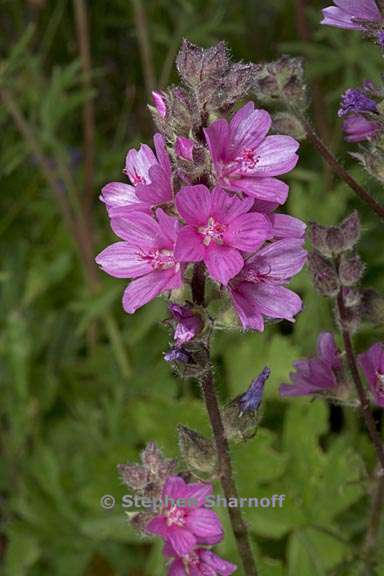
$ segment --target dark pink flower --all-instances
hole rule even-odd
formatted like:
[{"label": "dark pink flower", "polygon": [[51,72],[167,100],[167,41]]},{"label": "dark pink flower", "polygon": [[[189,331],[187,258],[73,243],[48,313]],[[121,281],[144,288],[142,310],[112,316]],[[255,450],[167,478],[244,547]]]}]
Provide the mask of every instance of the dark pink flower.
[{"label": "dark pink flower", "polygon": [[299,360],[293,363],[296,371],[290,374],[292,384],[284,384],[280,386],[280,394],[284,396],[296,396],[318,394],[336,389],[339,385],[340,376],[342,368],[340,353],[337,347],[332,334],[327,332],[322,332],[319,336],[317,344],[317,356],[312,358]]},{"label": "dark pink flower", "polygon": [[155,134],[154,141],[156,156],[149,146],[143,144],[138,151],[134,149],[129,150],[126,159],[124,172],[129,178],[132,184],[113,182],[106,185],[102,190],[100,198],[106,205],[110,217],[121,217],[138,210],[150,212],[150,208],[171,202],[173,198],[172,179],[172,169],[164,138],[159,134]]},{"label": "dark pink flower", "polygon": [[166,542],[171,545],[177,557],[189,555],[197,544],[213,545],[221,541],[223,537],[223,529],[217,514],[212,510],[204,507],[206,497],[212,494],[212,485],[201,483],[187,484],[180,476],[171,476],[165,483],[162,494],[163,509],[160,514],[156,516],[147,524],[146,529],[148,533],[159,535]]},{"label": "dark pink flower", "polygon": [[294,321],[294,316],[302,309],[302,301],[296,294],[284,286],[296,274],[300,271],[306,261],[306,252],[303,247],[303,239],[288,238],[268,244],[247,260],[246,264],[242,270],[229,284],[229,292],[235,309],[244,328],[262,331],[264,330],[264,317],[284,319]]},{"label": "dark pink flower", "polygon": [[168,576],[229,576],[237,570],[237,566],[221,558],[210,550],[203,548],[196,548],[187,555],[182,557],[177,555],[171,546],[166,544],[163,552],[166,557],[176,557],[169,567]]},{"label": "dark pink flower", "polygon": [[363,370],[375,401],[379,406],[384,407],[384,343],[375,343],[367,352],[363,353],[358,356],[358,361]]},{"label": "dark pink flower", "polygon": [[274,177],[286,173],[294,168],[298,160],[296,152],[299,146],[298,142],[289,136],[267,135],[271,126],[271,117],[267,111],[254,108],[254,104],[249,102],[234,114],[229,124],[225,119],[215,120],[205,131],[206,139],[210,150],[218,185],[232,192],[240,192],[257,199],[283,204],[287,200],[288,190],[288,184]]},{"label": "dark pink flower", "polygon": [[186,224],[179,232],[175,249],[176,258],[183,262],[195,262],[203,260],[212,278],[225,285],[244,267],[244,260],[240,251],[251,252],[255,250],[267,239],[271,237],[271,224],[265,215],[249,211],[254,203],[252,199],[241,200],[230,196],[220,188],[216,187],[211,193],[204,185],[183,187],[176,197],[176,206],[181,217],[185,220]]},{"label": "dark pink flower", "polygon": [[116,235],[122,238],[123,242],[117,242],[108,247],[97,256],[96,261],[105,272],[117,278],[130,278],[134,279],[125,290],[123,298],[123,305],[126,312],[133,313],[140,307],[162,293],[182,286],[182,276],[181,265],[174,257],[174,248],[179,225],[177,220],[169,216],[159,208],[156,212],[157,221],[147,214],[139,212],[132,213],[122,218],[111,218],[111,225]]},{"label": "dark pink flower", "polygon": [[323,19],[320,23],[327,25],[344,29],[351,29],[360,30],[364,29],[363,22],[360,21],[379,22],[383,19],[381,13],[375,1],[376,0],[334,0],[335,6],[331,6],[323,9]]}]

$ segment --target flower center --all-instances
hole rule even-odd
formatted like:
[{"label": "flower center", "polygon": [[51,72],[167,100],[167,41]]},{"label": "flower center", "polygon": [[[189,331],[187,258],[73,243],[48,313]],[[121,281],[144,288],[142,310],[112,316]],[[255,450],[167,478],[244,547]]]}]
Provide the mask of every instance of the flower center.
[{"label": "flower center", "polygon": [[146,261],[150,263],[150,264],[154,270],[167,270],[172,268],[177,267],[174,257],[173,250],[165,249],[155,249],[145,254],[141,254],[141,258]]},{"label": "flower center", "polygon": [[179,508],[176,506],[172,506],[166,513],[167,521],[167,525],[169,526],[173,526],[183,527],[185,523],[185,514],[184,510]]},{"label": "flower center", "polygon": [[198,232],[204,237],[203,242],[205,246],[209,246],[209,245],[213,239],[217,244],[223,244],[223,236],[226,229],[226,226],[215,221],[213,217],[210,217],[206,226],[199,227]]},{"label": "flower center", "polygon": [[134,169],[132,174],[130,178],[134,186],[136,186],[139,184],[147,184],[146,179],[142,176],[138,174],[136,169]]},{"label": "flower center", "polygon": [[254,169],[259,161],[261,157],[256,154],[256,150],[253,148],[243,148],[241,155],[236,158],[235,162],[239,165],[241,170],[245,171]]}]

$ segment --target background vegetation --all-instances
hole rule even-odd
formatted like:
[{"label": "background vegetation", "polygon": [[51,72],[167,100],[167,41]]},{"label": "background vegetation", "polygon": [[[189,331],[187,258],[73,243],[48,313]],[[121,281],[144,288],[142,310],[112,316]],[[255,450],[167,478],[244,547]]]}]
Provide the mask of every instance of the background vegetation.
[{"label": "background vegetation", "polygon": [[[1,129],[0,152],[0,376],[1,380],[0,493],[0,571],[6,576],[163,576],[160,542],[141,539],[131,529],[121,508],[104,512],[98,503],[103,493],[119,497],[125,492],[117,476],[115,464],[135,459],[147,441],[156,440],[168,455],[177,455],[176,425],[180,422],[208,433],[208,425],[196,385],[177,380],[161,357],[168,344],[164,302],[157,300],[129,318],[119,305],[124,283],[96,271],[91,257],[112,240],[104,208],[98,200],[98,190],[106,181],[120,179],[126,149],[151,138],[153,127],[146,109],[150,88],[176,81],[173,63],[182,36],[206,46],[225,38],[237,59],[257,61],[272,60],[284,52],[306,57],[308,80],[314,88],[314,124],[353,173],[384,201],[383,194],[347,154],[353,148],[344,146],[336,113],[340,93],[368,78],[378,81],[383,61],[377,51],[357,34],[320,27],[320,9],[328,3],[295,0],[144,0],[89,1],[92,78],[84,77],[75,8],[71,0],[2,0],[0,18],[0,121]],[[218,386],[222,401],[241,391],[266,364],[273,370],[266,391],[263,423],[255,439],[233,451],[241,496],[288,495],[283,509],[250,510],[247,514],[262,572],[266,576],[354,575],[353,561],[367,523],[374,454],[355,410],[318,401],[279,399],[278,385],[287,379],[293,359],[313,353],[318,331],[334,329],[329,303],[316,296],[305,271],[293,283],[305,301],[305,309],[294,326],[284,323],[268,327],[264,334],[221,333],[214,344]],[[384,279],[384,255],[379,225],[348,189],[331,175],[309,144],[303,144],[300,164],[290,178],[291,192],[287,210],[300,218],[332,225],[358,206],[364,225],[361,251],[368,266],[365,283],[379,289]],[[357,341],[359,350],[380,337],[380,330],[365,327]],[[227,558],[237,561],[229,527],[225,541],[219,549]],[[95,131],[84,135],[84,105],[90,119],[94,102]],[[376,574],[384,575],[384,556]]]}]

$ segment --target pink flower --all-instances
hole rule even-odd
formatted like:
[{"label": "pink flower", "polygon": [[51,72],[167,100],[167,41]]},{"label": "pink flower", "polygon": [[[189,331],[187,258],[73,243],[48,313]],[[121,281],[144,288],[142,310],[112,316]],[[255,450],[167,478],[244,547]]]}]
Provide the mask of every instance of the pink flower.
[{"label": "pink flower", "polygon": [[221,523],[215,512],[204,507],[206,497],[212,494],[212,485],[200,483],[186,484],[182,478],[177,476],[170,476],[164,486],[162,496],[163,508],[160,514],[152,519],[146,526],[146,531],[161,536],[172,548],[177,556],[187,556],[197,544],[213,545],[221,541],[223,537],[223,531]]},{"label": "pink flower", "polygon": [[215,120],[205,131],[206,139],[210,150],[218,185],[230,191],[239,192],[257,199],[283,204],[287,200],[288,190],[288,184],[274,177],[286,173],[294,168],[298,160],[296,152],[299,146],[298,142],[291,137],[277,135],[267,136],[271,126],[271,117],[267,111],[254,108],[254,104],[250,102],[245,105],[234,115],[229,123],[224,119]]},{"label": "pink flower", "polygon": [[168,576],[229,576],[237,570],[237,566],[229,562],[224,560],[210,550],[203,548],[196,548],[187,555],[182,557],[178,556],[169,544],[166,544],[163,551],[164,555],[168,557],[176,557],[169,567]]},{"label": "pink flower", "polygon": [[290,374],[292,384],[284,384],[280,386],[280,394],[283,396],[298,396],[316,394],[320,394],[327,391],[336,389],[339,384],[342,367],[342,363],[340,357],[340,352],[336,345],[333,335],[327,332],[322,332],[319,336],[317,344],[317,356],[312,358],[299,360],[292,364],[296,370]]},{"label": "pink flower", "polygon": [[148,211],[153,207],[172,202],[173,198],[172,179],[172,169],[164,138],[159,134],[155,134],[154,141],[156,156],[149,146],[143,144],[138,151],[134,149],[128,151],[124,170],[133,185],[115,182],[109,183],[102,189],[101,200],[106,204],[110,217],[117,217],[126,215],[130,212],[139,210]]},{"label": "pink flower", "polygon": [[117,242],[108,247],[97,256],[96,261],[105,272],[117,278],[130,278],[134,279],[125,290],[123,298],[123,306],[126,312],[133,313],[139,308],[163,292],[182,287],[182,273],[180,263],[175,259],[174,248],[179,225],[177,220],[169,216],[159,208],[156,212],[157,221],[146,213],[137,212],[129,214],[123,218],[112,218],[111,225],[116,235],[124,240],[121,242]]},{"label": "pink flower", "polygon": [[239,274],[229,283],[229,291],[233,304],[242,324],[245,329],[264,330],[264,317],[286,319],[294,322],[294,316],[302,309],[302,301],[295,293],[283,286],[296,274],[300,271],[306,261],[306,252],[303,248],[303,240],[292,238],[288,238],[268,244],[247,260],[246,264]]},{"label": "pink flower", "polygon": [[375,343],[367,352],[363,353],[358,356],[358,361],[363,370],[375,401],[379,406],[384,407],[384,343]]},{"label": "pink flower", "polygon": [[361,21],[375,22],[379,22],[382,20],[382,16],[376,4],[375,0],[334,0],[335,6],[326,7],[322,12],[324,17],[321,23],[327,25],[339,28],[360,30],[364,28]]},{"label": "pink flower", "polygon": [[240,251],[251,252],[255,250],[267,239],[271,237],[271,224],[265,215],[249,211],[254,203],[252,199],[241,200],[230,196],[221,189],[217,187],[211,192],[203,185],[183,187],[176,197],[176,206],[181,217],[185,220],[186,224],[179,232],[175,249],[176,258],[183,262],[197,262],[203,260],[212,278],[225,285],[244,267],[244,260]]}]

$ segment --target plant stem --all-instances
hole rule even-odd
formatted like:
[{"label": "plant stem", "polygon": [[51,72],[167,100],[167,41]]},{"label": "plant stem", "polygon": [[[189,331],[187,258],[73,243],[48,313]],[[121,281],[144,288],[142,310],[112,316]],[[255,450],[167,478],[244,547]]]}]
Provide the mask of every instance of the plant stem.
[{"label": "plant stem", "polygon": [[299,115],[301,120],[304,125],[307,137],[336,174],[345,181],[348,186],[358,195],[360,199],[368,205],[379,217],[384,219],[384,208],[364,187],[360,185],[338,161],[334,155],[324,143],[306,118],[295,109],[295,113]]},{"label": "plant stem", "polygon": [[350,332],[348,326],[347,313],[341,289],[337,298],[337,306],[339,314],[342,335],[348,363],[350,370],[357,392],[360,402],[361,412],[367,428],[369,436],[375,448],[382,469],[381,473],[384,473],[384,449],[383,444],[372,414],[369,407],[369,401],[364,387],[361,380],[353,348]]},{"label": "plant stem", "polygon": [[[204,399],[209,417],[216,447],[218,459],[220,479],[221,485],[226,499],[235,498],[238,502],[239,498],[237,488],[234,479],[228,441],[226,437],[221,414],[215,388],[213,373],[210,363],[210,352],[208,343],[207,352],[207,365],[204,374],[201,378],[201,383]],[[247,526],[238,507],[228,508],[232,528],[236,541],[239,554],[242,561],[246,576],[257,576],[257,570],[251,547],[249,534]],[[205,276],[203,267],[200,263],[195,265],[192,281],[192,296],[195,304],[203,306],[205,298]]]},{"label": "plant stem", "polygon": [[375,487],[375,492],[373,498],[368,529],[362,553],[366,563],[370,564],[374,563],[374,556],[373,554],[376,548],[379,531],[382,518],[382,511],[384,504],[384,476],[380,474],[380,470]]}]

